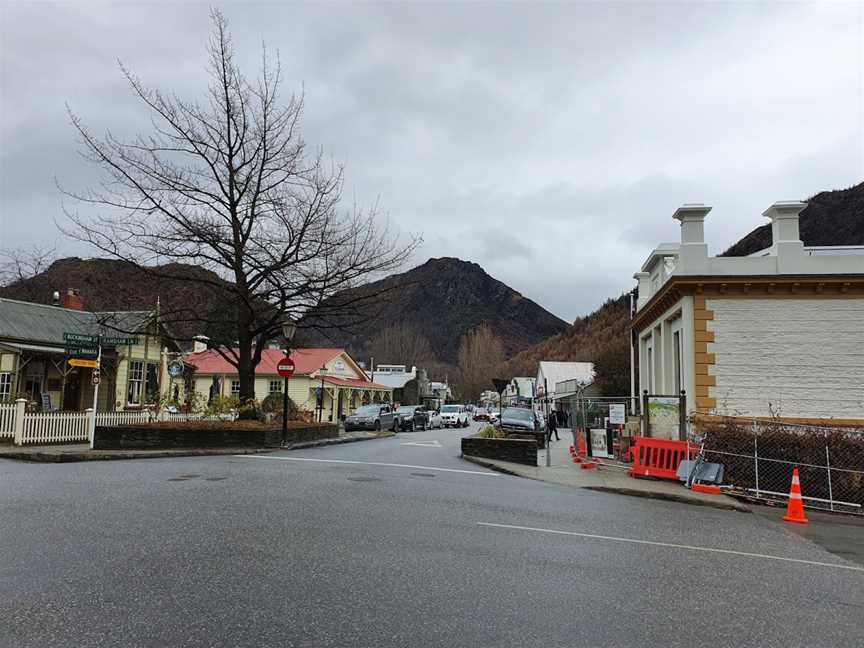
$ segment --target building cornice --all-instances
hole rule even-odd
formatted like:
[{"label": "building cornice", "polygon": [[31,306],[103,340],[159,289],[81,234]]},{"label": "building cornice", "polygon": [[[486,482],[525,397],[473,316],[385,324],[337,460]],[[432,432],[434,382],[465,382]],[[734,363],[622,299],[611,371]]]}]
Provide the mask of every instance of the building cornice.
[{"label": "building cornice", "polygon": [[631,328],[638,332],[654,321],[683,297],[691,295],[703,295],[713,297],[741,299],[810,298],[864,298],[864,273],[858,274],[823,275],[769,275],[683,276],[677,277],[673,275],[661,288],[637,313],[631,322]]}]

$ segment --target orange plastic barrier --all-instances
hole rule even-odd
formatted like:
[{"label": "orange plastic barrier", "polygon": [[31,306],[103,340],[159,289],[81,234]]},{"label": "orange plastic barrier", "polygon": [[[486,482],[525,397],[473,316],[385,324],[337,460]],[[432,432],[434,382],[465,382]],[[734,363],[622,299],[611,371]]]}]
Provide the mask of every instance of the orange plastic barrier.
[{"label": "orange plastic barrier", "polygon": [[[656,439],[636,436],[634,445],[630,451],[634,463],[628,473],[632,477],[639,477],[648,476],[667,479],[677,480],[677,469],[681,461],[688,458],[687,453],[688,446],[687,442],[662,439]],[[698,454],[698,447],[693,444],[689,444],[690,460]]]}]

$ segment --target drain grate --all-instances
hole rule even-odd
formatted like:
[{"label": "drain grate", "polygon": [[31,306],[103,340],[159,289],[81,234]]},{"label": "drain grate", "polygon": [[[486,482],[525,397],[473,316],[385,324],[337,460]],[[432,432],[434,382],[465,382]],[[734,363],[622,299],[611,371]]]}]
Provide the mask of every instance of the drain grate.
[{"label": "drain grate", "polygon": [[379,478],[375,477],[356,476],[346,478],[351,481],[362,482],[376,482],[383,481]]},{"label": "drain grate", "polygon": [[227,477],[209,477],[205,479],[207,480],[205,481],[219,481],[227,479]]},{"label": "drain grate", "polygon": [[432,478],[436,477],[436,475],[429,473],[412,472],[409,474],[413,476],[424,477]]}]

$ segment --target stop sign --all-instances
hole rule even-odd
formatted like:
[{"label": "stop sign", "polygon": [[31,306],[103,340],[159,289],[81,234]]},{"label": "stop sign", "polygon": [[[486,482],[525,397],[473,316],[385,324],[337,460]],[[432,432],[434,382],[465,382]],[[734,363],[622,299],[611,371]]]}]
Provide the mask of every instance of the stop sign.
[{"label": "stop sign", "polygon": [[287,357],[279,361],[277,365],[277,371],[280,376],[285,377],[289,377],[293,375],[295,368],[294,361],[290,358]]}]

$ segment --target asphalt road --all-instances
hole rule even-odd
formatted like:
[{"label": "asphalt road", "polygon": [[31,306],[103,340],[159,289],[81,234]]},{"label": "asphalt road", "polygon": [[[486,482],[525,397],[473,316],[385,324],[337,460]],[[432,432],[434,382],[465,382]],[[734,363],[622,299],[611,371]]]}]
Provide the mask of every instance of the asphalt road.
[{"label": "asphalt road", "polygon": [[571,489],[489,472],[459,458],[458,441],[464,430],[437,430],[339,446],[245,457],[203,457],[47,465],[0,461],[0,647],[179,646],[394,646],[544,646],[864,646],[864,566],[844,560],[769,517]]}]

